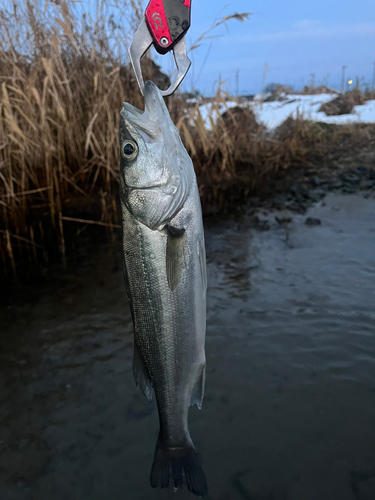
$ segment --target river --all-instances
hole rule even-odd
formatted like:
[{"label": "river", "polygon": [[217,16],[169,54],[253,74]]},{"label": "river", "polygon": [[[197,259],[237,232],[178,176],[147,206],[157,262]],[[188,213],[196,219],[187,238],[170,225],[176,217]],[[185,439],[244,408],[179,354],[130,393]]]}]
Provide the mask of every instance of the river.
[{"label": "river", "polygon": [[[373,500],[375,496],[375,199],[362,194],[330,194],[302,215],[259,211],[257,225],[250,212],[205,220],[208,269],[207,364],[206,393],[202,410],[190,409],[190,432],[202,459],[209,486],[208,500]],[[149,485],[149,476],[159,425],[154,401],[150,404],[135,385],[132,375],[132,327],[123,283],[120,254],[105,250],[86,260],[80,268],[65,274],[24,299],[0,311],[0,364],[0,500],[150,500],[195,498],[185,490],[179,492],[154,490]]]}]

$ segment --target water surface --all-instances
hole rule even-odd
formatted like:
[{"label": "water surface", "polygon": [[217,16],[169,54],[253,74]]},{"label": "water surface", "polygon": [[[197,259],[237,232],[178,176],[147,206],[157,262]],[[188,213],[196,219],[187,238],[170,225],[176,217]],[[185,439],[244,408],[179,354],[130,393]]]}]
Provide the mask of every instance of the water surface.
[{"label": "water surface", "polygon": [[[290,213],[259,213],[260,221],[268,221],[269,231],[255,229],[250,215],[206,220],[208,270],[207,369],[206,394],[202,410],[190,409],[190,430],[208,479],[210,500],[373,500],[375,496],[375,199],[357,195],[331,194],[304,215],[293,215],[290,223],[278,223]],[[30,297],[30,302],[1,312],[0,500],[17,499],[50,500],[119,500],[186,499],[194,497],[184,491],[160,491],[150,488],[148,481],[158,429],[157,410],[135,386],[132,376],[132,328],[120,269],[109,254],[104,252],[93,263],[47,287],[42,296]],[[319,218],[321,225],[306,226],[306,217]]]}]

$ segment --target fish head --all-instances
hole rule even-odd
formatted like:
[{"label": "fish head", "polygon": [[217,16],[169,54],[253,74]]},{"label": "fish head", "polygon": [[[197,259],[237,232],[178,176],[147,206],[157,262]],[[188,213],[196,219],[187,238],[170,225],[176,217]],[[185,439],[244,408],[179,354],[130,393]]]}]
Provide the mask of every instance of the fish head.
[{"label": "fish head", "polygon": [[125,102],[121,114],[120,132],[121,162],[121,170],[126,186],[130,188],[148,188],[165,184],[179,168],[179,159],[188,155],[180,139],[179,133],[172,121],[163,98],[157,86],[149,80],[144,86],[145,112],[141,111]]},{"label": "fish head", "polygon": [[171,119],[166,105],[158,87],[153,82],[147,81],[144,87],[145,108],[144,112],[125,102],[121,111],[120,124],[120,134],[121,162],[120,166],[121,182],[121,197],[130,211],[139,219],[150,227],[163,223],[180,209],[186,198],[194,176],[194,171],[191,160],[182,142],[178,131]]}]

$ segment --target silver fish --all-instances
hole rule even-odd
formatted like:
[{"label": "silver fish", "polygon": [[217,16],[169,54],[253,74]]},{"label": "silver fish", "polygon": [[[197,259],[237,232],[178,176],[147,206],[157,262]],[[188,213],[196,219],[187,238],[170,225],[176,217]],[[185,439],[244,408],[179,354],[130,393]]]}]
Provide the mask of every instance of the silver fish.
[{"label": "silver fish", "polygon": [[123,245],[125,282],[134,325],[134,352],[133,369],[135,380],[150,401],[154,389],[160,420],[160,429],[149,482],[154,486],[168,487],[170,472],[176,488],[181,487],[185,478],[188,489],[200,497],[207,493],[207,483],[188,430],[188,407],[196,403],[201,408],[204,392],[206,359],[204,349],[206,321],[206,260],[200,199],[192,162],[171,119],[159,89],[151,82],[146,82],[144,89],[145,111],[141,111],[127,103],[122,106],[120,126],[121,162],[121,195],[123,226]]}]

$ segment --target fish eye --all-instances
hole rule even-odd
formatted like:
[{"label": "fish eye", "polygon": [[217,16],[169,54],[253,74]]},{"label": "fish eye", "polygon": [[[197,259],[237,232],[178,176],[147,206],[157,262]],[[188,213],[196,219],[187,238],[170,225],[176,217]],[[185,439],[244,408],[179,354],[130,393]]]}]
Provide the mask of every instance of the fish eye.
[{"label": "fish eye", "polygon": [[138,153],[138,146],[134,141],[127,139],[122,143],[121,150],[121,154],[124,160],[128,161],[132,161],[133,160],[137,157]]}]

